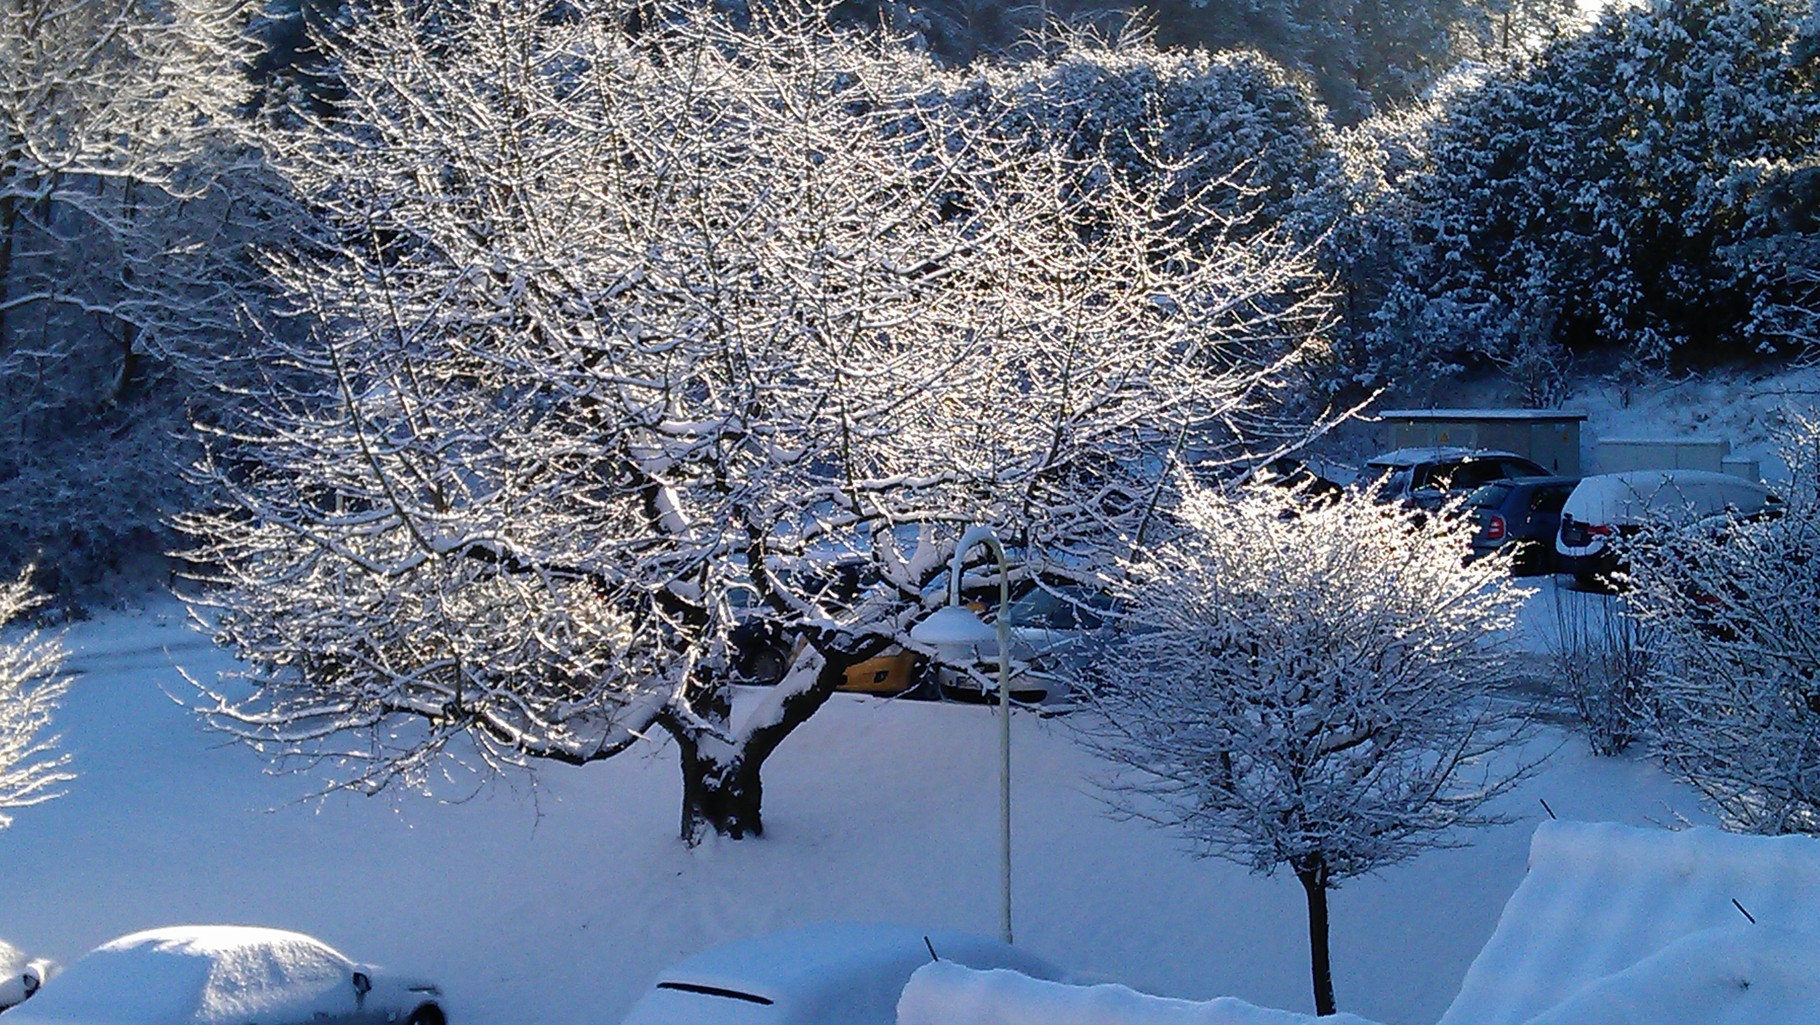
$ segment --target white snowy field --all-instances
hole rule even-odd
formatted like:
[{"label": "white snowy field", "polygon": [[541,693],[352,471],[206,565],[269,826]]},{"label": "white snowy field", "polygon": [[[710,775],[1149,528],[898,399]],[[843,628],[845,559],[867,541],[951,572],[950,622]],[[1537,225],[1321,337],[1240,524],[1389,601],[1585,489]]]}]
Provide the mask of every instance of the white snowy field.
[{"label": "white snowy field", "polygon": [[[413,797],[304,800],[316,780],[266,774],[259,755],[208,733],[180,703],[190,691],[176,666],[206,678],[228,663],[186,627],[176,603],[154,598],[142,610],[104,614],[69,631],[75,681],[58,721],[79,777],[58,802],[21,812],[0,837],[0,939],[65,962],[119,934],[164,924],[214,922],[270,925],[314,933],[355,958],[429,974],[445,984],[457,1025],[614,1024],[661,966],[721,941],[820,919],[884,919],[993,934],[997,922],[996,735],[989,708],[838,697],[780,749],[766,771],[766,838],[684,849],[676,839],[679,781],[673,748],[654,739],[646,749],[585,769],[554,767],[453,804]],[[1070,742],[1064,721],[1014,717],[1015,915],[1019,943],[1093,981],[1117,981],[1154,994],[1197,999],[1229,994],[1263,1006],[1309,1011],[1303,898],[1292,877],[1259,878],[1225,862],[1189,858],[1175,837],[1106,817],[1090,792],[1094,763]],[[1540,743],[1556,749],[1546,773],[1508,802],[1516,823],[1476,835],[1470,848],[1436,852],[1343,887],[1332,902],[1339,1007],[1391,1025],[1427,1025],[1440,1017],[1524,873],[1530,835],[1546,801],[1561,818],[1636,823],[1706,822],[1693,797],[1642,760],[1590,758],[1577,740],[1555,735]]]}]

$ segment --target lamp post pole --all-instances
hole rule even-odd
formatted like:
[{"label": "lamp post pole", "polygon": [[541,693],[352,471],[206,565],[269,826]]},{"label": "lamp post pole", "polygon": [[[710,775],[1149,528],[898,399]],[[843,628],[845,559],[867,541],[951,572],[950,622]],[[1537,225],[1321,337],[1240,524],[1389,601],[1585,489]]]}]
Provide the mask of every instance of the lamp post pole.
[{"label": "lamp post pole", "polygon": [[947,652],[977,646],[985,640],[985,624],[961,604],[961,584],[966,554],[977,545],[985,544],[999,562],[1000,600],[995,632],[998,647],[1000,819],[1001,939],[1007,944],[1013,943],[1011,886],[1010,663],[1010,606],[1009,565],[1002,545],[990,527],[978,526],[966,530],[956,547],[950,573],[950,605],[933,614],[911,631],[912,638]]}]

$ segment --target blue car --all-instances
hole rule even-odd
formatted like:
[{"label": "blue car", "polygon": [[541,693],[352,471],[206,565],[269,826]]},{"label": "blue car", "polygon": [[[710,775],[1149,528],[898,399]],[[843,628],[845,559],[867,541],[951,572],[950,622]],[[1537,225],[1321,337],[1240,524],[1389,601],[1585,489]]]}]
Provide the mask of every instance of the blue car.
[{"label": "blue car", "polygon": [[1503,549],[1514,549],[1512,571],[1516,576],[1555,573],[1555,541],[1564,504],[1581,478],[1561,476],[1522,476],[1488,483],[1473,491],[1466,501],[1467,509],[1479,525],[1471,544],[1475,558]]}]

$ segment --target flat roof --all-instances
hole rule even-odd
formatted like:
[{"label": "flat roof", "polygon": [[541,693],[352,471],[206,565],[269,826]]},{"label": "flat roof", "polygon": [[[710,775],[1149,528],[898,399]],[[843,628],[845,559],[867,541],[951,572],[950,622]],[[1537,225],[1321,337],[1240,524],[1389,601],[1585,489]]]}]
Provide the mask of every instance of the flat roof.
[{"label": "flat roof", "polygon": [[1536,421],[1565,420],[1584,421],[1589,416],[1585,411],[1505,408],[1444,408],[1440,409],[1409,409],[1383,410],[1378,415],[1384,419],[1399,419],[1421,421],[1444,420],[1491,420]]},{"label": "flat roof", "polygon": [[1682,437],[1660,436],[1614,436],[1597,439],[1600,445],[1616,444],[1625,445],[1694,445],[1698,446],[1729,445],[1728,439],[1706,436]]}]

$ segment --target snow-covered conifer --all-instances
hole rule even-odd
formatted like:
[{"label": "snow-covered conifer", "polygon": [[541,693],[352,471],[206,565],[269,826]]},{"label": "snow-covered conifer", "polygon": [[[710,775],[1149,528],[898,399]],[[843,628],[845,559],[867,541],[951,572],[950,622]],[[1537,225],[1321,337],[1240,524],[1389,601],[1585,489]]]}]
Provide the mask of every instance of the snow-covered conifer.
[{"label": "snow-covered conifer", "polygon": [[1103,789],[1114,810],[1178,833],[1201,855],[1226,858],[1266,874],[1287,867],[1301,883],[1307,899],[1315,1006],[1322,1015],[1335,1010],[1328,946],[1327,892],[1347,880],[1430,849],[1463,843],[1456,830],[1498,821],[1485,804],[1526,776],[1530,765],[1506,746],[1522,735],[1521,712],[1487,693],[1504,678],[1504,659],[1492,639],[1510,624],[1523,592],[1512,585],[1504,556],[1461,565],[1473,527],[1455,515],[1422,516],[1355,491],[1320,499],[1266,487],[1229,494],[1189,487],[1175,516],[1181,533],[1127,561],[1119,643],[1088,675],[1093,709],[1081,718],[1088,742],[1115,766]]}]

